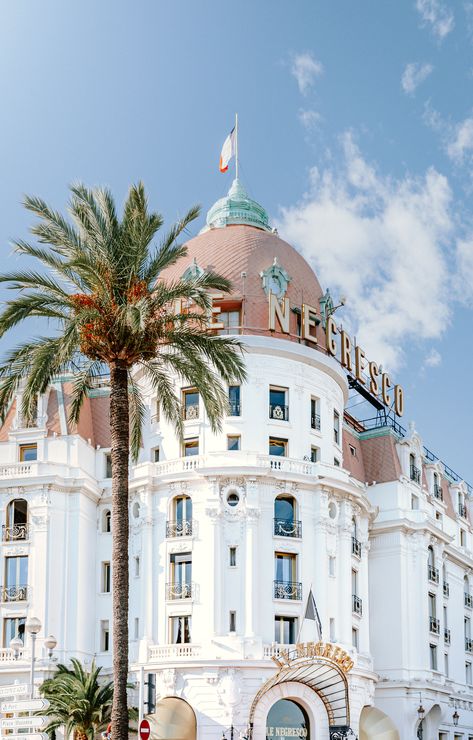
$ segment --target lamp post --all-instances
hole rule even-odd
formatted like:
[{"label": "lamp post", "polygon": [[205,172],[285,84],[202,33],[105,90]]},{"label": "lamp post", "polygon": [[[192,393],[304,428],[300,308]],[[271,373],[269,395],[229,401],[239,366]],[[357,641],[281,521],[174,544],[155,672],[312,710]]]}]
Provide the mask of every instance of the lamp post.
[{"label": "lamp post", "polygon": [[[222,740],[228,740],[226,732],[230,732],[230,736],[229,740],[236,740],[236,730],[233,725],[227,730],[222,732]],[[241,731],[238,736],[239,740],[249,740],[250,735],[248,729]]]},{"label": "lamp post", "polygon": [[27,620],[25,626],[25,630],[31,634],[32,643],[31,654],[31,661],[30,682],[31,686],[30,691],[30,698],[33,699],[34,697],[34,682],[35,660],[35,648],[36,636],[40,631],[42,626],[40,621],[37,617],[32,617]]},{"label": "lamp post", "polygon": [[23,648],[24,647],[23,642],[19,637],[14,637],[10,642],[10,648],[12,649],[15,660],[17,660],[20,652]]},{"label": "lamp post", "polygon": [[50,635],[44,640],[44,644],[48,651],[48,656],[50,660],[52,657],[53,651],[57,644],[57,641],[55,637],[51,635]]},{"label": "lamp post", "polygon": [[417,731],[417,736],[418,740],[422,740],[423,738],[423,721],[425,717],[425,710],[422,705],[422,704],[421,700],[418,708],[417,711],[419,722],[418,728]]}]

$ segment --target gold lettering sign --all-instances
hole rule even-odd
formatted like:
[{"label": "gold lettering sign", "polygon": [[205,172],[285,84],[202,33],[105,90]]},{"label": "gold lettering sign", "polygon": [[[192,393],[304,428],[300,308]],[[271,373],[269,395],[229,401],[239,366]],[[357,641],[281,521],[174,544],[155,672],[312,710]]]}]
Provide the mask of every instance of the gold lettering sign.
[{"label": "gold lettering sign", "polygon": [[326,322],[326,349],[332,356],[336,356],[337,352],[337,348],[336,343],[334,337],[338,332],[338,330],[334,320],[330,315]]},{"label": "gold lettering sign", "polygon": [[317,339],[315,333],[311,335],[311,329],[312,327],[315,331],[316,323],[315,319],[317,315],[316,309],[311,306],[307,304],[302,304],[302,337],[306,340],[315,344],[317,344]]},{"label": "gold lettering sign", "polygon": [[373,395],[378,396],[379,392],[379,386],[378,382],[379,370],[378,365],[374,362],[370,361],[369,364],[370,386],[370,391]]},{"label": "gold lettering sign", "polygon": [[273,293],[269,293],[269,327],[271,331],[276,331],[276,319],[278,320],[281,332],[289,334],[290,330],[290,316],[289,299],[286,298],[280,303],[277,297]]},{"label": "gold lettering sign", "polygon": [[351,353],[352,349],[351,340],[349,336],[346,332],[342,330],[341,335],[341,364],[346,367],[349,372],[352,372],[352,366]]},{"label": "gold lettering sign", "polygon": [[273,656],[273,661],[281,668],[285,666],[289,666],[296,661],[306,658],[326,659],[335,663],[345,672],[349,672],[354,664],[353,660],[348,653],[339,646],[331,643],[327,643],[320,641],[318,642],[300,643],[296,644],[292,650],[281,650],[278,657]]}]

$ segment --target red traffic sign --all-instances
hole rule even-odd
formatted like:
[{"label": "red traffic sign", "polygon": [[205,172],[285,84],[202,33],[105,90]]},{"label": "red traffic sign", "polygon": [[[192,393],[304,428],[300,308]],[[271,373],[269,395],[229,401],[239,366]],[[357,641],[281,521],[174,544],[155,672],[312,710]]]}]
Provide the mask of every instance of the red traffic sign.
[{"label": "red traffic sign", "polygon": [[143,719],[140,723],[139,728],[139,733],[141,740],[149,740],[151,730],[149,721],[147,719]]}]

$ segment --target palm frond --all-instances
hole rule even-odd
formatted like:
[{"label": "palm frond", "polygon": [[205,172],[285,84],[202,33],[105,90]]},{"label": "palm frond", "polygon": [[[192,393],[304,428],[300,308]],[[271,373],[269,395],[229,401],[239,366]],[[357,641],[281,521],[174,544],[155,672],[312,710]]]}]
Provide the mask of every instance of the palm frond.
[{"label": "palm frond", "polygon": [[129,390],[130,412],[130,447],[133,461],[136,462],[138,459],[143,440],[142,432],[144,420],[146,415],[146,408],[139,387],[129,372]]}]

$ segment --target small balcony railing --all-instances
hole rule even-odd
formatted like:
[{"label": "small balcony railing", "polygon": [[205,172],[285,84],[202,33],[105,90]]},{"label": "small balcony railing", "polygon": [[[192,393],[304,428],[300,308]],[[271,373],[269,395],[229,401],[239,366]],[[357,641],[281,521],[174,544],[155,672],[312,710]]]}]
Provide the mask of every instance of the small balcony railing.
[{"label": "small balcony railing", "polygon": [[274,535],[286,537],[301,538],[302,534],[302,525],[301,521],[297,520],[290,520],[279,518],[274,518]]},{"label": "small balcony railing", "polygon": [[1,592],[1,599],[3,603],[19,602],[26,601],[28,596],[28,585],[14,585],[16,586],[2,587]]},{"label": "small balcony railing", "polygon": [[473,595],[465,591],[464,596],[464,603],[465,607],[467,607],[471,609],[473,609]]},{"label": "small balcony railing", "polygon": [[358,596],[354,594],[352,596],[352,612],[360,616],[362,615],[362,599]]},{"label": "small balcony railing", "polygon": [[439,582],[439,570],[433,566],[429,564],[428,567],[428,580],[432,582],[438,584]]},{"label": "small balcony railing", "polygon": [[302,600],[302,582],[282,581],[274,580],[274,599],[297,600]]},{"label": "small balcony railing", "polygon": [[362,550],[361,543],[356,537],[352,536],[352,554],[359,558],[361,558],[361,554]]},{"label": "small balcony railing", "polygon": [[434,634],[440,634],[440,622],[438,618],[431,616],[429,618],[429,631]]},{"label": "small balcony railing", "polygon": [[420,482],[420,469],[415,466],[411,466],[410,469],[410,479],[415,482],[419,484]]},{"label": "small balcony railing", "polygon": [[446,628],[444,630],[444,640],[445,644],[450,645],[451,643],[451,634],[450,629]]},{"label": "small balcony railing", "polygon": [[321,431],[321,418],[319,414],[315,414],[311,416],[311,428],[317,431]]},{"label": "small balcony railing", "polygon": [[473,653],[473,639],[469,637],[465,637],[465,651],[469,653]]},{"label": "small balcony railing", "polygon": [[166,583],[166,600],[170,601],[173,600],[178,600],[191,599],[195,592],[195,585],[192,583]]},{"label": "small balcony railing", "polygon": [[193,524],[192,520],[188,520],[182,519],[183,520],[169,521],[166,522],[166,537],[168,538],[185,537],[192,536],[193,528]]},{"label": "small balcony railing", "polygon": [[443,501],[443,494],[441,486],[438,484],[434,484],[433,489],[433,494],[436,499]]},{"label": "small balcony railing", "polygon": [[184,420],[198,420],[200,412],[199,409],[199,404],[190,404],[183,407],[183,416]]},{"label": "small balcony railing", "polygon": [[27,524],[15,524],[15,525],[8,527],[4,525],[2,527],[2,541],[6,542],[23,541],[28,540],[29,536],[29,528]]},{"label": "small balcony railing", "polygon": [[467,508],[465,504],[459,503],[458,506],[458,512],[460,517],[465,518],[467,517]]},{"label": "small balcony railing", "polygon": [[449,597],[449,583],[445,581],[443,583],[443,594],[445,597]]},{"label": "small balcony railing", "polygon": [[241,405],[238,401],[238,403],[229,403],[229,416],[239,417],[241,414]]},{"label": "small balcony railing", "polygon": [[289,421],[289,407],[284,405],[280,405],[278,404],[274,405],[270,404],[269,409],[269,418],[274,420],[283,421]]}]

